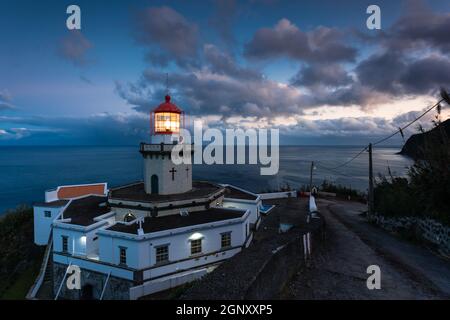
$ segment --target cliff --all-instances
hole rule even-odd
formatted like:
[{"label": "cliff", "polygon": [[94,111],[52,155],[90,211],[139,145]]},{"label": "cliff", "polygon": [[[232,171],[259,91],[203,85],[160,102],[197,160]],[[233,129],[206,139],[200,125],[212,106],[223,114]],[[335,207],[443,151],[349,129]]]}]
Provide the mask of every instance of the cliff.
[{"label": "cliff", "polygon": [[415,134],[410,137],[406,142],[399,153],[400,154],[408,156],[414,159],[423,159],[424,157],[423,151],[425,146],[425,141],[431,141],[434,139],[442,139],[442,136],[440,132],[441,127],[446,134],[449,139],[450,137],[450,119],[445,120],[447,121],[442,122],[439,127],[435,127],[427,132]]}]

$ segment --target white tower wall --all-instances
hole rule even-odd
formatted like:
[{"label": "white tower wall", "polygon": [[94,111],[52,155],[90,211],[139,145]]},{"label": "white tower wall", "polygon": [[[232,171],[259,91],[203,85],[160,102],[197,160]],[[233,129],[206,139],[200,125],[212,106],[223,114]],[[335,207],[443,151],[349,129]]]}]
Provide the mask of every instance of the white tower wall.
[{"label": "white tower wall", "polygon": [[155,193],[152,189],[152,176],[156,176],[158,183],[158,194],[165,195],[183,193],[192,189],[192,164],[185,164],[175,165],[170,158],[170,154],[154,154],[144,154],[144,177],[145,191],[150,194]]}]

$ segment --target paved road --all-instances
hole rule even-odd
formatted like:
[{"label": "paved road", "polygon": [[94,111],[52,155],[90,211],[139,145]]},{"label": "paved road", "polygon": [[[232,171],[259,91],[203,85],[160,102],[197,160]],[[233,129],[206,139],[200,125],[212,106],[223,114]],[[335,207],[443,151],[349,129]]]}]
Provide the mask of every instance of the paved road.
[{"label": "paved road", "polygon": [[[450,262],[436,256],[425,248],[418,247],[391,235],[365,222],[359,214],[367,208],[359,203],[321,200],[317,204],[327,223],[327,242],[316,254],[309,267],[301,271],[286,288],[282,298],[295,299],[448,299],[450,295]],[[381,269],[381,290],[368,290],[366,284],[367,276],[366,270],[369,265],[378,265]]]}]

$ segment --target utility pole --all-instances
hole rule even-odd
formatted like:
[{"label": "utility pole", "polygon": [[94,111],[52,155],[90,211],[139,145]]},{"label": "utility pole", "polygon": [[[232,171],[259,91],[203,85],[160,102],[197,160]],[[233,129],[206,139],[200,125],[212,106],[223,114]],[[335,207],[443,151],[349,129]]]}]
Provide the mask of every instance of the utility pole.
[{"label": "utility pole", "polygon": [[313,182],[312,181],[314,166],[314,161],[311,162],[310,177],[310,184],[309,182],[310,188],[310,194],[312,193],[312,189],[313,185],[312,187]]},{"label": "utility pole", "polygon": [[369,157],[369,181],[368,200],[368,216],[371,217],[374,213],[374,203],[373,176],[373,170],[372,151],[372,144],[370,143],[368,147]]}]

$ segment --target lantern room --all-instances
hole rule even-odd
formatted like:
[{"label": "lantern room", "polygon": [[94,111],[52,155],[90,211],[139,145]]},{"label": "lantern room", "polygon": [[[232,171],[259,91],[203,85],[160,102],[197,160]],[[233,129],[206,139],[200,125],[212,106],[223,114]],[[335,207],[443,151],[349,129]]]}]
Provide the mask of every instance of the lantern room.
[{"label": "lantern room", "polygon": [[152,131],[152,135],[157,135],[166,134],[170,135],[175,134],[179,134],[180,130],[180,127],[184,127],[184,112],[174,104],[170,102],[171,98],[168,94],[165,97],[165,102],[161,104],[151,113],[151,117],[150,119]]}]

